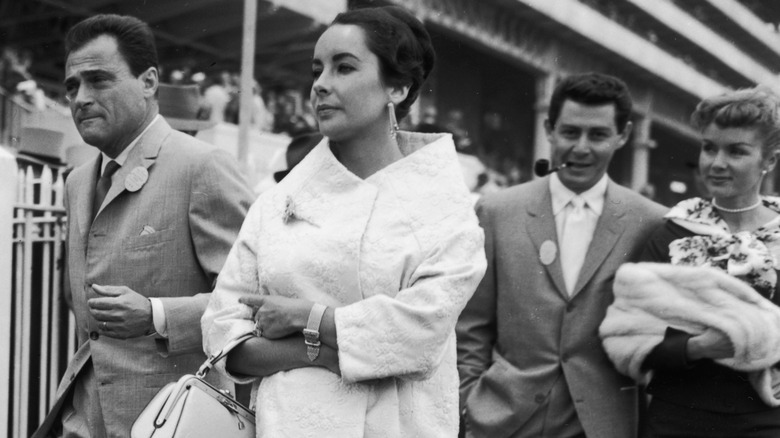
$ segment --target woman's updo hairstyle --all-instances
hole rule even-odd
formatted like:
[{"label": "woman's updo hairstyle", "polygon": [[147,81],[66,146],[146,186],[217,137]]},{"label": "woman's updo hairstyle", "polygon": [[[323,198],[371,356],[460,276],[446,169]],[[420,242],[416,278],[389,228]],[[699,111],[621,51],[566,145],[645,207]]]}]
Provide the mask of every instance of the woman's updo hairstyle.
[{"label": "woman's updo hairstyle", "polygon": [[699,103],[691,117],[691,124],[701,132],[713,123],[720,128],[754,128],[759,130],[764,140],[762,151],[765,158],[768,154],[780,149],[780,98],[773,90],[766,86],[759,85],[753,88],[730,91],[718,96],[705,99]]},{"label": "woman's updo hairstyle", "polygon": [[386,6],[351,10],[337,15],[332,24],[355,25],[363,29],[368,49],[379,58],[380,76],[386,85],[395,87],[410,86],[406,99],[396,106],[396,117],[400,120],[408,114],[412,105],[418,97],[422,85],[434,66],[435,56],[430,37],[420,21],[403,8],[395,6]]}]

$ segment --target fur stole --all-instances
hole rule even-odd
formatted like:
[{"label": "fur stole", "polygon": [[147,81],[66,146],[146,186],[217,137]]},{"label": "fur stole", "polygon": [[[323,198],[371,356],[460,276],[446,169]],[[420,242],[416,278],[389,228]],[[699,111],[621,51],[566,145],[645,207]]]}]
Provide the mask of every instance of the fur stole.
[{"label": "fur stole", "polygon": [[714,268],[674,266],[668,264],[646,263],[632,264],[625,264],[617,271],[614,287],[615,302],[608,308],[605,319],[600,327],[600,334],[605,350],[619,371],[641,382],[647,382],[650,376],[641,371],[641,366],[647,356],[663,339],[668,326],[694,334],[701,334],[707,326],[727,334],[736,351],[732,358],[717,360],[720,364],[736,370],[748,372],[751,382],[763,401],[770,406],[780,406],[780,371],[776,366],[780,360],[780,308],[741,281]]}]

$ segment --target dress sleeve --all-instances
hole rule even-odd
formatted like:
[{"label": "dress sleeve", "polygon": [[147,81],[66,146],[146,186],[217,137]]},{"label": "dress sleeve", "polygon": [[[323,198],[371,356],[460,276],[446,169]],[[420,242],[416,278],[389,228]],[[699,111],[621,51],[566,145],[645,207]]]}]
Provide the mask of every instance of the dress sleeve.
[{"label": "dress sleeve", "polygon": [[[209,356],[220,351],[229,341],[254,330],[252,307],[237,302],[241,296],[260,293],[256,246],[259,227],[259,207],[257,202],[250,211],[228,256],[201,320],[204,352]],[[216,368],[232,379],[240,383],[252,382],[255,378],[243,378],[227,373],[224,360],[217,363]]]},{"label": "dress sleeve", "polygon": [[648,355],[642,365],[642,370],[672,370],[688,368],[689,364],[687,358],[686,350],[687,342],[691,335],[688,333],[671,327],[667,327],[663,341],[654,348]]},{"label": "dress sleeve", "polygon": [[416,380],[424,379],[436,371],[448,349],[454,352],[454,330],[457,319],[485,272],[486,264],[483,245],[484,236],[472,209],[467,209],[438,223],[436,227],[442,231],[414,271],[407,287],[401,290],[394,297],[380,294],[335,310],[335,320],[338,337],[339,361],[343,379],[349,383],[392,376]]},{"label": "dress sleeve", "polygon": [[[687,360],[687,342],[691,335],[683,331],[668,326],[663,339],[650,353],[642,364],[642,370],[669,370],[684,369],[690,366]],[[669,263],[671,259],[669,253],[669,244],[677,239],[693,235],[694,234],[671,221],[668,220],[652,234],[641,255],[641,260],[646,262]]]},{"label": "dress sleeve", "polygon": [[677,237],[673,237],[673,230],[672,226],[677,226],[667,220],[664,224],[659,227],[651,234],[649,239],[644,247],[640,257],[640,261],[647,262],[670,263],[669,248],[669,244]]}]

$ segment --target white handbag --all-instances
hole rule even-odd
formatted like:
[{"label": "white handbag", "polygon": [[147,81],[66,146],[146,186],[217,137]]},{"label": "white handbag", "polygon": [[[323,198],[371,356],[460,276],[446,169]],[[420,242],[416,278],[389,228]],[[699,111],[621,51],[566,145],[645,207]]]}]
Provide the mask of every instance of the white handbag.
[{"label": "white handbag", "polygon": [[134,423],[131,430],[131,438],[209,438],[221,436],[236,438],[255,438],[255,416],[253,412],[239,403],[228,391],[218,389],[203,379],[212,367],[235,347],[247,339],[254,337],[251,333],[240,337],[229,343],[217,354],[211,357],[203,364],[195,375],[184,375],[176,382],[169,383],[159,391],[144,409]]}]

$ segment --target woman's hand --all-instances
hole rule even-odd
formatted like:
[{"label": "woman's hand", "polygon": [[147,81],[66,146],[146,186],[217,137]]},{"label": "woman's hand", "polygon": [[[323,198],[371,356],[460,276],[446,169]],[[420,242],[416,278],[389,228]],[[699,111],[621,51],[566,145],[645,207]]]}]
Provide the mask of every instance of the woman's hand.
[{"label": "woman's hand", "polygon": [[720,359],[733,357],[735,351],[732,343],[725,333],[715,329],[708,328],[701,334],[689,338],[687,345],[687,353],[689,360],[697,360],[706,358],[711,359]]},{"label": "woman's hand", "polygon": [[300,333],[306,326],[309,314],[314,303],[307,300],[267,295],[263,296],[252,295],[239,298],[240,303],[256,308],[254,319],[261,336],[270,339],[279,339],[295,333]]}]

